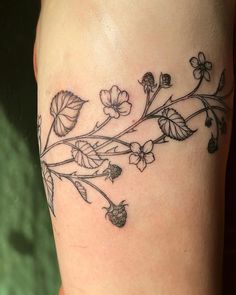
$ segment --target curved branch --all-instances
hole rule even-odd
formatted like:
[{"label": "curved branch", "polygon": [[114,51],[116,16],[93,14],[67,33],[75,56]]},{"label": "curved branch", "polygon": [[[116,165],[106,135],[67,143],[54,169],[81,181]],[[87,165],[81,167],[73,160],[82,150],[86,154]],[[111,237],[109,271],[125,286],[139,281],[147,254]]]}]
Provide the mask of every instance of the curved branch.
[{"label": "curved branch", "polygon": [[110,205],[114,205],[114,204],[106,194],[106,193],[102,191],[99,187],[94,184],[86,179],[82,178],[79,178],[81,182],[84,182],[85,183],[94,189],[98,192],[106,199],[109,204]]},{"label": "curved branch", "polygon": [[[42,157],[53,148],[57,146],[58,145],[63,144],[64,142],[76,140],[83,138],[90,137],[94,134],[100,130],[106,125],[110,122],[111,118],[112,117],[109,117],[102,122],[96,129],[96,127],[91,131],[85,134],[77,136],[71,138],[67,138],[56,142],[48,147],[47,146],[49,138],[49,135],[47,141],[47,142],[43,151],[40,157]],[[52,123],[49,134],[50,134],[52,130],[53,125]]]},{"label": "curved branch", "polygon": [[[186,122],[190,121],[192,119],[202,113],[205,112],[210,109],[209,107],[205,107],[197,111],[190,115],[186,118],[185,119]],[[163,134],[162,135],[158,137],[158,138],[153,141],[154,144],[166,143],[168,141],[164,141],[167,136]],[[227,110],[219,106],[212,106],[211,109],[213,109],[223,112],[227,112]]]},{"label": "curved branch", "polygon": [[[143,117],[141,117],[138,121],[127,128],[112,138],[119,138],[130,131],[136,127],[144,121],[153,117],[151,116],[166,108],[167,106],[165,102],[163,105],[158,108],[157,108],[150,113]],[[189,93],[171,102],[168,106],[174,105],[174,104],[187,99],[193,95],[199,88],[203,80],[203,77],[202,77],[196,87]],[[112,140],[108,140],[108,141],[100,145],[96,150],[99,150],[106,146],[112,142]],[[158,88],[154,94],[159,92]]]}]

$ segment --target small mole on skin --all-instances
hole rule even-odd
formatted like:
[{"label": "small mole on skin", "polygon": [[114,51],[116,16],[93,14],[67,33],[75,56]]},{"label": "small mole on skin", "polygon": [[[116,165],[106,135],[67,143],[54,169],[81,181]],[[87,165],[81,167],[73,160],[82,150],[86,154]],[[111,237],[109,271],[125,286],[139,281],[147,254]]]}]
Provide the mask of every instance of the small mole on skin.
[{"label": "small mole on skin", "polygon": [[133,123],[137,122],[133,119],[132,122]]}]

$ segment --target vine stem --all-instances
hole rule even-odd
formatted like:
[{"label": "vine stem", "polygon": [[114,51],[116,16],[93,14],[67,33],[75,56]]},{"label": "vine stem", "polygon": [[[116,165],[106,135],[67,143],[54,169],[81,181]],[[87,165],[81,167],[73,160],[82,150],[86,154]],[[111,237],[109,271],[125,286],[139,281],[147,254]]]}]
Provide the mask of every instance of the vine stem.
[{"label": "vine stem", "polygon": [[[154,110],[150,113],[145,115],[145,116],[140,118],[138,121],[127,128],[112,138],[113,140],[116,139],[122,136],[127,133],[131,130],[138,126],[139,124],[148,119],[152,117],[152,115],[153,115],[166,108],[167,107],[166,102],[165,104]],[[189,93],[171,102],[168,106],[174,105],[174,104],[187,99],[193,95],[199,88],[202,82],[203,78],[204,77],[202,77],[196,87]],[[105,142],[99,146],[96,150],[97,151],[108,145],[112,140],[107,140],[109,141]],[[153,96],[154,97],[152,102],[158,93],[159,92],[158,89],[157,89]]]},{"label": "vine stem", "polygon": [[[58,172],[54,170],[50,169],[51,172],[58,177],[70,178],[71,179],[76,178],[74,179],[90,178],[95,178],[104,177],[108,175],[105,173],[90,175],[79,175],[67,174]],[[49,167],[48,163],[47,166]]]},{"label": "vine stem", "polygon": [[192,95],[192,97],[196,96],[201,97],[207,99],[205,98],[210,99],[216,101],[221,104],[227,109],[229,109],[229,108],[225,102],[225,101],[222,100],[222,98],[206,94],[194,94],[196,95]]},{"label": "vine stem", "polygon": [[[227,112],[227,110],[222,107],[218,106],[214,106],[208,107],[210,106],[206,107],[205,107],[197,111],[190,115],[186,118],[185,119],[186,122],[190,121],[192,119],[198,115],[210,109],[211,107],[211,109],[215,109],[223,112]],[[163,134],[162,135],[158,137],[158,138],[153,141],[154,144],[159,144],[160,142],[165,143],[168,141],[163,141],[167,136]]]},{"label": "vine stem", "polygon": [[74,160],[75,159],[71,158],[60,162],[47,164],[48,167],[55,167],[60,166],[74,162]]},{"label": "vine stem", "polygon": [[[95,178],[107,176],[105,173],[103,173],[95,175],[77,175],[73,177],[73,175],[69,174],[65,174],[57,172],[54,170],[50,169],[51,172],[57,176],[68,178],[78,178],[82,180],[83,179],[91,178]],[[198,115],[209,110],[213,111],[214,110],[223,111],[221,112],[226,112],[228,111],[224,108],[219,106],[212,106],[208,105],[208,106],[201,109],[188,116],[185,120],[187,122],[189,121]],[[72,158],[61,162],[49,164],[46,165],[49,167],[54,167],[62,165],[73,162],[75,160]],[[166,135],[162,134],[162,135],[157,138],[158,139],[153,140],[153,144],[167,143],[169,141],[165,141]],[[114,153],[109,156],[114,156],[123,154],[127,154],[130,153],[130,148],[129,150],[121,152]],[[106,155],[107,157],[107,154],[103,154]]]},{"label": "vine stem", "polygon": [[50,136],[55,122],[55,119],[54,119],[49,130],[45,145],[45,146],[41,155],[42,157],[42,155],[45,151],[47,148],[49,141]]},{"label": "vine stem", "polygon": [[110,206],[113,205],[115,204],[110,200],[110,199],[105,192],[104,192],[97,186],[91,182],[86,179],[80,179],[80,180],[88,185],[94,189],[98,192],[106,199]]},{"label": "vine stem", "polygon": [[68,174],[60,173],[50,169],[51,172],[55,175],[60,178],[63,177],[67,179],[73,183],[75,182],[71,179],[75,178],[84,183],[85,183],[94,189],[98,192],[106,199],[109,204],[110,205],[114,205],[114,204],[110,199],[105,192],[104,192],[97,186],[91,182],[86,179],[89,178],[94,178],[106,176],[106,174],[94,175],[84,175],[78,176],[80,175],[75,176]]},{"label": "vine stem", "polygon": [[195,88],[189,93],[185,95],[174,100],[170,100],[170,103],[167,105],[166,103],[164,104],[158,108],[157,108],[148,114],[147,113],[147,117],[150,117],[155,114],[161,111],[167,107],[169,107],[179,102],[183,101],[192,97],[196,92],[199,88],[203,80],[203,76],[199,81],[199,82]]},{"label": "vine stem", "polygon": [[[103,156],[107,157],[118,156],[128,154],[130,153],[130,149],[127,150],[118,152],[105,153],[107,152],[102,153],[98,153],[99,156]],[[74,158],[71,158],[60,162],[47,164],[48,167],[55,167],[60,166],[71,163],[75,161]]]},{"label": "vine stem", "polygon": [[[203,105],[208,107],[208,108],[211,112],[215,120],[216,128],[216,133],[217,131],[216,137],[217,141],[219,137],[219,119],[212,107],[205,98],[201,97],[202,96],[195,95],[195,97],[202,101]],[[206,111],[206,112],[208,116],[207,109]]]},{"label": "vine stem", "polygon": [[[203,112],[204,112],[209,109],[209,107],[204,107],[206,108],[203,108],[188,116],[185,120],[187,122],[198,115],[199,114]],[[213,106],[210,108],[214,109],[224,112],[227,112],[227,110],[222,107],[218,106]]]},{"label": "vine stem", "polygon": [[147,94],[145,107],[143,113],[141,117],[143,117],[141,118],[145,117],[146,114],[148,110],[150,101],[150,92],[152,91],[148,90],[147,89]]},{"label": "vine stem", "polygon": [[[224,108],[219,106],[209,106],[208,104],[208,106],[201,109],[195,112],[186,118],[185,119],[186,123],[187,122],[198,115],[209,110],[218,110],[223,112],[227,112],[228,111]],[[100,156],[115,156],[120,155],[129,154],[131,150],[129,148],[128,150],[119,152],[110,153],[99,153]],[[61,162],[55,163],[47,164],[48,167],[54,167],[63,165],[69,163],[73,162],[75,160],[72,158],[70,159],[68,159]],[[167,136],[163,134],[152,142],[155,144],[160,144],[168,142],[169,141],[164,141],[164,140]],[[160,116],[161,118],[161,115]]]},{"label": "vine stem", "polygon": [[155,99],[156,97],[159,93],[162,88],[163,87],[159,85],[158,87],[151,98],[149,102],[148,108],[146,113],[147,113],[151,105]]},{"label": "vine stem", "polygon": [[107,119],[102,122],[97,128],[97,129],[95,128],[91,131],[83,135],[84,136],[89,136],[94,134],[100,130],[105,126],[111,121],[111,117],[109,117],[111,116],[107,117]]},{"label": "vine stem", "polygon": [[[97,129],[95,128],[91,131],[85,134],[81,135],[71,138],[67,138],[54,143],[51,145],[47,147],[47,144],[45,147],[40,157],[42,157],[53,148],[58,145],[63,144],[66,142],[83,138],[89,137],[91,136],[100,130],[106,125],[110,122],[111,118],[112,117],[107,117],[97,128]],[[53,123],[50,129],[49,133],[51,133],[54,122],[53,120]],[[48,144],[48,139],[47,142]]]},{"label": "vine stem", "polygon": [[[96,152],[97,151],[108,145],[111,142],[118,140],[117,139],[136,127],[141,123],[146,120],[154,114],[160,111],[166,107],[166,103],[152,112],[148,114],[147,114],[143,117],[141,116],[139,120],[135,123],[128,127],[124,130],[115,136],[106,139],[108,140],[96,148]],[[96,132],[100,130],[109,122],[111,118],[109,116],[103,123],[99,125],[98,129],[95,129],[90,132],[86,134],[70,138],[64,139],[60,141],[56,142],[48,147],[46,146],[43,151],[40,157],[42,157],[50,150],[56,146],[70,141],[88,137],[90,137]],[[184,100],[188,98],[196,92],[200,86],[202,82],[203,78],[201,78],[196,86],[193,91],[192,91],[186,95],[177,99],[170,104],[168,106],[172,105],[180,101]],[[149,101],[153,102],[159,92],[161,88],[160,86],[159,86]],[[52,126],[51,125],[50,132],[51,133]],[[148,108],[151,106],[150,102]]]}]

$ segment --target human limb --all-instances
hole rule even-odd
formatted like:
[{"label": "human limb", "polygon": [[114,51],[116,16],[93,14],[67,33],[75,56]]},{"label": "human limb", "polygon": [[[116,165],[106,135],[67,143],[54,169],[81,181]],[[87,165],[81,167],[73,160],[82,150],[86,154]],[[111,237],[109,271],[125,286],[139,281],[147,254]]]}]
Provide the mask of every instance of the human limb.
[{"label": "human limb", "polygon": [[[38,58],[39,112],[41,116],[41,156],[46,182],[53,183],[53,209],[50,188],[48,192],[49,202],[54,214],[52,218],[63,282],[66,294],[77,294],[83,291],[87,294],[138,294],[172,294],[174,288],[176,294],[215,294],[218,286],[214,279],[219,277],[220,249],[224,185],[224,176],[230,130],[230,112],[232,93],[232,42],[230,32],[230,21],[221,14],[220,8],[200,3],[196,4],[155,1],[145,2],[140,0],[139,5],[121,2],[103,5],[98,0],[89,5],[82,1],[80,6],[72,0],[69,6],[62,0],[55,5],[52,0],[42,11],[38,36]],[[76,109],[72,117],[76,116],[77,123],[74,127],[64,117],[69,133],[61,137],[67,130],[52,120],[59,119],[55,104],[50,114],[50,103],[63,99],[61,95],[55,96],[59,91],[68,89],[76,94],[72,100]],[[99,91],[112,89],[113,84],[130,95],[125,109],[114,109],[104,97],[109,93]],[[107,209],[102,213],[100,207],[117,206],[124,198],[129,206],[122,207],[121,228],[114,226],[107,220],[103,219]],[[113,184],[104,178],[110,177],[106,159],[122,168],[122,173],[115,178]],[[160,83],[160,72],[171,74],[171,82],[155,96]],[[202,50],[213,67],[207,64],[202,73],[198,71],[197,59],[188,60],[195,56],[203,64]],[[87,148],[92,150],[93,157],[81,156],[81,142],[87,142]],[[224,68],[226,82],[222,90],[216,93]],[[223,124],[222,116],[229,126],[227,135],[220,136]],[[153,73],[145,76],[149,82],[155,80],[150,89],[146,88],[143,77],[146,71]],[[148,142],[141,158],[139,148],[132,142],[137,142],[142,146]],[[76,161],[63,165],[55,164],[72,159]],[[216,143],[219,150],[212,155],[207,152],[216,150]],[[63,138],[59,145],[51,146]],[[124,99],[127,103],[127,95],[123,92]],[[170,117],[175,118],[173,127]],[[76,137],[74,141],[67,138]]]}]

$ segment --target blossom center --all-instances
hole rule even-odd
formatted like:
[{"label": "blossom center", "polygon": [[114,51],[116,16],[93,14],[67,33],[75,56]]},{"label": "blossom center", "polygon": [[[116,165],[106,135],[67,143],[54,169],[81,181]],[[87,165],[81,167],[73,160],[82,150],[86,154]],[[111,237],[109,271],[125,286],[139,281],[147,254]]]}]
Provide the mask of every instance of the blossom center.
[{"label": "blossom center", "polygon": [[113,104],[112,107],[117,113],[119,109],[119,104]]}]

